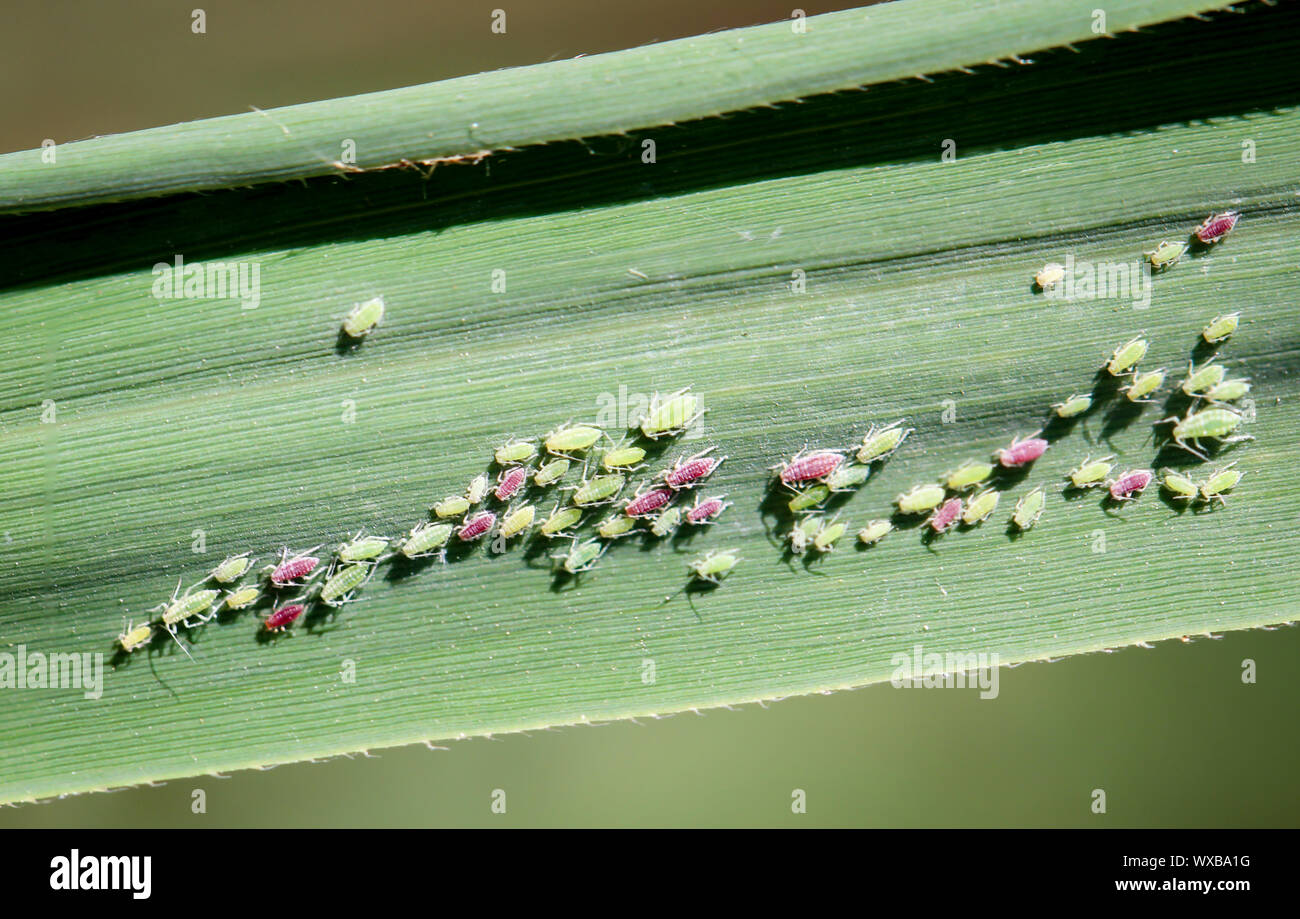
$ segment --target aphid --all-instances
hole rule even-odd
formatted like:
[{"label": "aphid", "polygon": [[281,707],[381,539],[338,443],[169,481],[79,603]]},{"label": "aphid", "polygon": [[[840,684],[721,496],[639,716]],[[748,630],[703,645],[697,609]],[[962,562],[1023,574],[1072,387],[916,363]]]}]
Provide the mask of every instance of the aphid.
[{"label": "aphid", "polygon": [[481,503],[488,493],[491,487],[491,481],[489,477],[486,473],[481,473],[472,480],[468,486],[465,494],[465,498],[471,506]]},{"label": "aphid", "polygon": [[893,530],[893,524],[887,520],[879,519],[871,521],[857,533],[858,540],[865,545],[871,545],[880,541]]},{"label": "aphid", "polygon": [[1187,249],[1186,243],[1171,243],[1167,241],[1161,241],[1154,251],[1143,253],[1154,271],[1163,271],[1175,265]]},{"label": "aphid", "polygon": [[1093,460],[1089,457],[1082,461],[1079,466],[1069,472],[1068,476],[1074,488],[1081,489],[1095,487],[1104,483],[1113,467],[1113,463],[1109,462],[1114,456],[1107,455],[1097,460]]},{"label": "aphid", "polygon": [[1242,398],[1252,390],[1250,380],[1243,378],[1226,379],[1210,389],[1204,396],[1208,401],[1219,403],[1228,403]]},{"label": "aphid", "polygon": [[822,525],[824,519],[819,515],[810,515],[795,524],[785,538],[789,541],[790,551],[794,554],[798,555],[803,553]]},{"label": "aphid", "polygon": [[956,491],[963,491],[974,487],[989,478],[996,468],[993,464],[981,461],[967,461],[956,470],[944,476],[944,483],[949,490]]},{"label": "aphid", "polygon": [[411,559],[423,558],[435,554],[434,550],[440,549],[446,544],[455,528],[450,524],[421,523],[412,528],[409,534],[401,543],[399,550],[404,557]]},{"label": "aphid", "polygon": [[320,601],[329,606],[338,608],[350,600],[350,595],[366,582],[375,570],[375,566],[360,563],[348,565],[334,572],[327,577],[319,595]]},{"label": "aphid", "polygon": [[791,513],[798,513],[819,506],[829,498],[831,490],[828,484],[818,483],[795,493],[794,497],[787,503]]},{"label": "aphid", "polygon": [[619,473],[595,476],[583,482],[574,492],[572,499],[573,503],[581,508],[612,502],[624,486],[626,481],[624,474]]},{"label": "aphid", "polygon": [[1045,507],[1046,499],[1045,487],[1040,485],[1024,495],[1016,504],[1011,519],[1015,526],[1022,531],[1026,531],[1033,527],[1041,516]]},{"label": "aphid", "polygon": [[847,524],[838,521],[822,522],[813,539],[813,548],[817,551],[824,554],[833,551],[835,545],[847,530]]},{"label": "aphid", "polygon": [[648,411],[639,424],[642,434],[648,438],[655,439],[661,436],[670,435],[674,436],[683,432],[704,413],[699,407],[699,399],[689,392],[690,387],[686,387],[661,400],[660,396],[656,393],[652,400]]},{"label": "aphid", "polygon": [[348,563],[373,560],[379,556],[391,546],[391,540],[385,537],[373,536],[364,536],[359,535],[336,548],[336,555],[341,562]]},{"label": "aphid", "polygon": [[1233,489],[1245,475],[1233,468],[1237,463],[1232,463],[1211,473],[1200,487],[1201,498],[1211,503],[1217,500],[1221,504],[1226,504],[1224,493]]},{"label": "aphid", "polygon": [[741,559],[734,550],[714,550],[691,562],[689,566],[696,578],[716,584],[734,569]]},{"label": "aphid", "polygon": [[654,536],[662,538],[672,533],[679,526],[682,516],[682,508],[675,506],[669,506],[660,512],[651,523],[651,531]]},{"label": "aphid", "polygon": [[802,451],[789,462],[778,465],[780,481],[787,486],[823,479],[835,470],[846,458],[839,452],[823,450],[804,455]]},{"label": "aphid", "polygon": [[[826,478],[824,486],[830,492],[842,492],[851,490],[860,486],[867,481],[871,472],[871,466],[865,464],[847,463],[839,466]],[[811,488],[823,487],[815,485]]]},{"label": "aphid", "polygon": [[1213,318],[1202,331],[1202,337],[1207,344],[1217,344],[1225,340],[1235,332],[1238,326],[1241,313],[1239,311],[1221,315]]},{"label": "aphid", "polygon": [[1008,468],[1022,467],[1031,463],[1040,458],[1050,445],[1047,441],[1038,437],[1036,433],[1024,438],[1016,438],[1008,448],[999,449],[993,455],[1002,466]]},{"label": "aphid", "polygon": [[484,510],[467,519],[456,531],[457,537],[463,542],[470,542],[483,536],[495,525],[497,517],[494,512]]},{"label": "aphid", "polygon": [[937,484],[923,484],[915,486],[907,492],[899,494],[895,499],[900,512],[906,514],[916,514],[930,511],[939,506],[945,498],[946,492],[944,486]]},{"label": "aphid", "polygon": [[122,651],[129,653],[134,651],[150,642],[153,636],[153,625],[147,622],[134,626],[129,622],[124,625],[122,632],[118,635],[116,640]]},{"label": "aphid", "polygon": [[1050,290],[1064,278],[1066,272],[1064,266],[1056,263],[1049,263],[1035,274],[1035,283],[1040,290]]},{"label": "aphid", "polygon": [[570,460],[566,458],[559,458],[550,461],[541,466],[533,478],[534,484],[539,487],[548,487],[562,479],[570,467]]},{"label": "aphid", "polygon": [[501,538],[510,539],[529,529],[534,523],[536,511],[534,505],[525,505],[517,509],[509,512],[503,517],[500,530]]},{"label": "aphid", "polygon": [[599,539],[593,538],[580,542],[575,538],[568,552],[551,557],[562,562],[563,569],[571,574],[577,574],[591,569],[607,548]]},{"label": "aphid", "polygon": [[239,555],[228,557],[212,570],[208,577],[222,584],[228,584],[237,580],[247,572],[254,562],[250,552],[246,552]]},{"label": "aphid", "polygon": [[377,297],[355,305],[345,318],[342,325],[343,332],[352,338],[363,338],[382,321],[385,311],[385,305],[382,297]]},{"label": "aphid", "polygon": [[1119,376],[1129,372],[1146,354],[1150,344],[1145,338],[1138,336],[1119,346],[1114,350],[1106,365],[1107,371],[1113,376]]},{"label": "aphid", "polygon": [[1110,497],[1116,501],[1135,500],[1137,496],[1141,494],[1154,478],[1153,474],[1150,470],[1140,469],[1123,473],[1115,479],[1108,483]]},{"label": "aphid", "polygon": [[926,522],[935,533],[944,533],[956,525],[963,512],[963,503],[960,498],[955,497],[948,500],[932,513]]},{"label": "aphid", "polygon": [[267,632],[284,632],[305,612],[305,605],[295,602],[283,606],[275,610],[263,620],[263,626]]},{"label": "aphid", "polygon": [[1224,444],[1234,443],[1254,439],[1249,435],[1238,435],[1229,437],[1242,423],[1244,417],[1228,408],[1210,408],[1191,414],[1190,412],[1181,419],[1174,417],[1164,419],[1161,423],[1173,422],[1174,426],[1171,432],[1171,438],[1174,444],[1203,459],[1208,459],[1204,455],[1189,445],[1187,441],[1197,441],[1207,438],[1217,438]]},{"label": "aphid", "polygon": [[725,495],[706,498],[697,497],[695,504],[686,514],[686,521],[693,525],[712,523],[731,503],[725,501]]},{"label": "aphid", "polygon": [[222,603],[227,609],[236,610],[247,608],[259,600],[261,596],[261,590],[255,586],[246,586],[228,593]]},{"label": "aphid", "polygon": [[1054,404],[1052,408],[1057,417],[1064,419],[1075,417],[1089,410],[1093,402],[1092,396],[1088,394],[1073,394],[1063,402]]},{"label": "aphid", "polygon": [[603,521],[599,526],[597,532],[603,539],[615,539],[632,533],[636,527],[636,519],[620,514],[616,514]]},{"label": "aphid", "polygon": [[615,447],[615,448],[606,452],[601,459],[602,466],[608,471],[630,471],[636,469],[646,456],[646,451],[642,448],[634,446]]},{"label": "aphid", "polygon": [[1222,365],[1208,362],[1197,368],[1189,361],[1187,378],[1180,384],[1180,388],[1184,394],[1193,397],[1202,397],[1225,380],[1227,369]]},{"label": "aphid", "polygon": [[713,473],[727,457],[714,458],[706,455],[716,448],[710,447],[688,458],[679,459],[672,469],[664,472],[662,476],[666,484],[672,488],[680,488],[691,487]]},{"label": "aphid", "polygon": [[513,466],[502,470],[498,478],[498,483],[494,493],[496,499],[503,502],[508,501],[516,495],[524,485],[531,471],[528,466]]},{"label": "aphid", "polygon": [[1169,468],[1165,468],[1160,471],[1160,483],[1163,488],[1170,493],[1175,500],[1192,500],[1198,496],[1198,487],[1189,476]]},{"label": "aphid", "polygon": [[180,581],[169,602],[158,605],[154,610],[162,610],[161,623],[171,631],[179,622],[189,627],[191,617],[198,617],[199,621],[206,621],[212,617],[202,615],[209,610],[219,595],[219,591],[214,589],[194,590],[187,591],[185,595],[178,598]]},{"label": "aphid", "polygon": [[447,518],[460,516],[469,510],[471,503],[467,497],[458,495],[452,495],[447,497],[433,506],[433,511],[438,518]]},{"label": "aphid", "polygon": [[650,489],[644,492],[640,491],[626,503],[624,510],[627,515],[633,517],[644,517],[654,513],[672,501],[676,494],[673,489],[665,486]]},{"label": "aphid", "polygon": [[1145,398],[1161,387],[1164,383],[1166,376],[1166,371],[1163,368],[1149,371],[1135,375],[1131,383],[1121,390],[1129,401],[1134,403],[1146,401],[1153,401]]},{"label": "aphid", "polygon": [[531,441],[511,439],[494,451],[494,458],[496,463],[501,466],[524,464],[531,460],[537,453],[536,445]]},{"label": "aphid", "polygon": [[545,448],[550,454],[574,459],[571,454],[583,452],[596,443],[603,433],[600,428],[586,424],[572,425],[566,424],[548,434],[544,442]]},{"label": "aphid", "polygon": [[986,489],[973,497],[968,501],[961,517],[963,523],[967,526],[975,526],[986,520],[995,512],[1000,500],[1000,493],[994,489]]},{"label": "aphid", "polygon": [[906,419],[901,419],[881,429],[873,425],[863,439],[863,445],[858,451],[856,457],[858,462],[866,464],[887,459],[915,429],[901,427]]},{"label": "aphid", "polygon": [[1212,244],[1220,240],[1228,234],[1235,226],[1240,217],[1239,212],[1229,211],[1218,214],[1211,214],[1194,232],[1198,240],[1204,244]]},{"label": "aphid", "polygon": [[567,531],[576,526],[583,518],[583,509],[576,507],[566,507],[561,510],[557,504],[541,527],[542,534],[548,538],[553,538],[568,535]]},{"label": "aphid", "polygon": [[287,549],[282,549],[279,563],[267,567],[262,570],[269,573],[270,583],[277,588],[288,586],[311,574],[319,565],[320,559],[310,554],[320,547],[318,546],[290,558]]}]

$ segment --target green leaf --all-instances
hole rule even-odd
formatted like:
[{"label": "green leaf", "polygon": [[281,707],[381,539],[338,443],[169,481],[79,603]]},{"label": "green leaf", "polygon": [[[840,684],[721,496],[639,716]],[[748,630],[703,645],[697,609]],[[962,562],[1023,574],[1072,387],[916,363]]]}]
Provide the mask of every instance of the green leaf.
[{"label": "green leaf", "polygon": [[[415,742],[647,715],[855,686],[891,678],[895,654],[995,652],[1008,664],[1291,619],[1297,536],[1289,500],[1297,458],[1295,205],[1300,113],[1290,72],[1296,10],[1270,7],[1167,23],[1099,42],[1063,3],[1008,4],[998,15],[926,0],[810,19],[825,52],[790,54],[788,23],[480,78],[477,114],[438,108],[463,81],[268,113],[299,137],[349,137],[348,111],[388,138],[374,163],[464,154],[463,122],[477,117],[490,143],[524,148],[430,172],[402,169],[8,216],[1,302],[11,330],[0,372],[4,564],[0,571],[0,646],[10,653],[108,652],[119,627],[234,552],[334,544],[358,529],[396,536],[485,467],[495,445],[691,383],[706,402],[705,439],[667,446],[658,463],[713,442],[729,457],[708,487],[736,502],[717,525],[687,541],[618,544],[579,582],[554,580],[543,551],[477,552],[445,564],[384,568],[338,617],[264,642],[250,613],[191,632],[193,663],[166,637],[106,674],[100,700],[73,689],[6,689],[0,713],[0,800],[16,800]],[[809,443],[847,446],[871,424],[907,416],[917,433],[840,511],[855,526],[890,512],[893,495],[1042,426],[1048,405],[1089,386],[1108,350],[1142,329],[1153,344],[1144,366],[1181,370],[1211,315],[1241,308],[1243,326],[1221,350],[1233,373],[1254,379],[1254,442],[1223,453],[1249,473],[1226,507],[1199,513],[1147,496],[1118,511],[1053,492],[1039,526],[1018,540],[1003,530],[1011,502],[1037,483],[1054,483],[1085,454],[1116,453],[1123,467],[1152,465],[1160,407],[1084,418],[1009,492],[995,521],[924,544],[917,528],[807,564],[783,560],[767,467]],[[0,197],[10,209],[84,204],[315,173],[302,150],[252,138],[256,114],[101,140],[83,162],[61,156],[54,179],[7,156]],[[1128,262],[1228,206],[1246,215],[1231,237],[1157,277],[1149,307],[1118,298],[1064,302],[1030,291],[1032,274],[1047,261]],[[261,301],[154,298],[152,266],[181,254],[187,262],[244,262],[260,269]],[[745,560],[716,591],[684,591],[687,560],[720,546],[738,547]],[[339,323],[351,304],[381,293],[388,319],[356,349],[338,348]],[[1112,31],[1182,16],[1188,4],[1144,2],[1110,10]],[[611,88],[617,107],[575,88],[576,75]],[[735,73],[716,70],[721,49],[751,48]],[[696,116],[796,97],[805,101],[686,122]],[[1012,51],[1034,64],[977,67]],[[867,93],[825,93],[858,82],[873,84]],[[931,81],[887,82],[912,72],[936,74]]]}]

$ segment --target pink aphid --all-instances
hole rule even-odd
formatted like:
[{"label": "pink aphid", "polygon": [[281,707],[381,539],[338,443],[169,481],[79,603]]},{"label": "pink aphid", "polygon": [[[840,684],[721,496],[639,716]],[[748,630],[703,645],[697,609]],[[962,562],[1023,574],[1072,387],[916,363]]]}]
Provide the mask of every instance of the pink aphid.
[{"label": "pink aphid", "polygon": [[1218,241],[1228,234],[1235,226],[1240,217],[1239,212],[1230,211],[1219,214],[1214,214],[1209,217],[1194,231],[1197,238],[1202,244],[1212,244]]},{"label": "pink aphid", "polygon": [[517,494],[527,479],[528,475],[531,471],[527,466],[513,466],[502,471],[499,477],[497,487],[494,493],[496,498],[501,501],[508,501]]},{"label": "pink aphid", "polygon": [[697,499],[695,505],[687,511],[686,518],[689,524],[703,524],[713,522],[730,504],[724,500],[725,496],[715,496],[705,499]]},{"label": "pink aphid", "polygon": [[688,459],[680,460],[672,469],[665,472],[663,476],[665,483],[670,487],[675,489],[692,486],[713,473],[727,457],[713,458],[706,455],[715,448],[711,447],[706,450],[696,454]]},{"label": "pink aphid", "polygon": [[1015,438],[1009,447],[996,451],[993,455],[1003,467],[1010,468],[1025,466],[1033,462],[1042,456],[1049,447],[1049,442],[1036,436],[1032,435],[1025,438]]},{"label": "pink aphid", "polygon": [[943,533],[951,529],[962,515],[963,503],[959,497],[953,497],[947,501],[931,515],[927,522],[936,533]]},{"label": "pink aphid", "polygon": [[676,493],[671,487],[658,487],[636,495],[625,506],[625,512],[628,516],[639,517],[650,515],[671,502]]},{"label": "pink aphid", "polygon": [[[306,553],[282,561],[271,570],[270,580],[274,587],[283,587],[291,585],[309,574],[318,566],[320,559]],[[282,559],[286,553],[282,552]]]},{"label": "pink aphid", "polygon": [[1153,473],[1148,470],[1133,470],[1122,474],[1109,484],[1109,493],[1111,498],[1118,501],[1133,500],[1149,485],[1153,478]]},{"label": "pink aphid", "polygon": [[845,459],[841,453],[830,451],[818,451],[805,455],[798,455],[789,463],[782,466],[780,473],[780,479],[783,484],[790,485],[821,479],[833,472]]},{"label": "pink aphid", "polygon": [[488,532],[495,524],[497,518],[496,514],[490,511],[483,511],[468,519],[457,531],[457,537],[464,542],[469,542],[479,538]]},{"label": "pink aphid", "polygon": [[305,606],[300,603],[291,603],[274,610],[264,621],[264,626],[267,631],[284,631],[296,621],[305,611]]}]

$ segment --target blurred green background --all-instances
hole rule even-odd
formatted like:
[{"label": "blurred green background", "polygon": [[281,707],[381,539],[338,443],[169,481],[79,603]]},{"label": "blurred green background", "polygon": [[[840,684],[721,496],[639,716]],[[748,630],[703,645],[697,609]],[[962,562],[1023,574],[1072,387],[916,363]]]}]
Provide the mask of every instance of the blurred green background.
[{"label": "blurred green background", "polygon": [[[358,826],[751,825],[766,826],[1294,826],[1300,823],[1300,799],[1292,788],[1300,757],[1296,726],[1300,708],[1300,630],[1283,628],[1003,669],[998,699],[981,701],[976,690],[897,690],[887,685],[736,710],[453,743],[445,750],[380,750],[374,756],[192,780],[0,810],[0,826]],[[9,8],[0,42],[0,76],[8,89],[0,103],[0,150],[9,151],[120,131],[424,82],[477,71],[609,50],[790,17],[791,4],[759,2],[612,4],[578,0],[511,5],[505,0],[482,2],[268,4],[254,1],[206,3],[207,34],[190,33],[191,12],[199,3],[125,0],[111,4],[51,2]],[[491,14],[497,7],[507,11],[507,34],[491,34]],[[1242,660],[1257,662],[1258,684],[1242,684]],[[1107,814],[1091,813],[1091,792],[1107,791]],[[807,792],[807,814],[791,813],[793,790]],[[206,792],[207,813],[191,813],[192,792]],[[495,789],[505,790],[506,814],[491,812]],[[809,15],[860,4],[804,5]]]}]

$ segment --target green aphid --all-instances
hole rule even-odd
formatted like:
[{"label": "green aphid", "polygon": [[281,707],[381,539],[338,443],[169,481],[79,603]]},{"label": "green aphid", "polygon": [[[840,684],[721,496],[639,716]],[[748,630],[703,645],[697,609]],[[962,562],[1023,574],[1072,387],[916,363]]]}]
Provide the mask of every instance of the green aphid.
[{"label": "green aphid", "polygon": [[1174,426],[1171,433],[1173,443],[1204,460],[1209,458],[1189,445],[1188,441],[1197,441],[1208,438],[1217,439],[1224,445],[1254,439],[1251,435],[1230,436],[1243,423],[1243,417],[1236,412],[1226,408],[1210,408],[1179,418],[1173,417],[1165,419],[1162,423],[1173,422]]},{"label": "green aphid", "polygon": [[983,461],[966,461],[954,471],[945,475],[944,483],[948,489],[955,491],[964,491],[974,487],[988,479],[993,473],[996,467],[991,463]]},{"label": "green aphid", "polygon": [[1081,489],[1096,487],[1102,485],[1108,477],[1114,465],[1111,461],[1115,457],[1108,455],[1096,460],[1087,457],[1079,466],[1069,472],[1068,476],[1074,488]]},{"label": "green aphid", "polygon": [[893,524],[888,520],[878,519],[867,522],[869,523],[857,532],[857,539],[864,545],[872,545],[879,542],[894,529]]},{"label": "green aphid", "polygon": [[256,586],[245,586],[227,593],[223,601],[224,608],[235,610],[247,608],[259,600],[261,596],[261,590]]},{"label": "green aphid", "polygon": [[600,524],[597,531],[600,537],[607,539],[615,539],[633,533],[637,523],[636,519],[623,514],[614,514]]},{"label": "green aphid", "polygon": [[719,583],[721,579],[731,572],[741,559],[734,550],[713,550],[691,562],[689,566],[696,578],[713,583]]},{"label": "green aphid", "polygon": [[973,497],[968,501],[963,512],[962,521],[966,526],[975,526],[986,520],[995,512],[1000,500],[1000,493],[994,489],[986,489]]},{"label": "green aphid", "polygon": [[672,436],[682,433],[703,414],[699,399],[691,393],[689,386],[662,399],[657,393],[652,399],[649,409],[638,425],[644,437],[654,439],[663,436]]},{"label": "green aphid", "polygon": [[1209,344],[1217,344],[1225,340],[1235,332],[1239,325],[1240,311],[1214,317],[1201,333],[1205,342]]},{"label": "green aphid", "polygon": [[536,508],[532,505],[524,505],[514,510],[507,512],[502,519],[499,532],[502,539],[510,539],[528,530],[534,523]]},{"label": "green aphid", "polygon": [[1226,504],[1225,493],[1232,490],[1244,477],[1244,473],[1233,468],[1237,463],[1232,463],[1211,473],[1200,488],[1200,495],[1202,499],[1211,503],[1217,501],[1221,504]]},{"label": "green aphid", "polygon": [[433,511],[437,517],[443,519],[461,516],[471,507],[471,503],[467,497],[459,495],[452,495],[444,499],[433,506]]},{"label": "green aphid", "polygon": [[917,514],[929,512],[942,503],[946,495],[946,491],[943,485],[937,484],[924,484],[915,486],[910,491],[897,495],[896,500],[900,512],[906,514]]},{"label": "green aphid", "polygon": [[580,542],[575,538],[568,552],[552,556],[556,560],[561,562],[562,568],[570,574],[577,574],[591,569],[607,548],[599,539],[593,538]]},{"label": "green aphid", "polygon": [[1154,271],[1163,271],[1175,265],[1187,249],[1187,243],[1171,243],[1163,240],[1153,251],[1144,253]]},{"label": "green aphid", "polygon": [[495,450],[494,455],[495,462],[500,466],[521,465],[531,460],[537,453],[536,445],[531,441],[511,439],[505,444]]},{"label": "green aphid", "polygon": [[357,562],[341,568],[328,576],[320,590],[319,598],[322,603],[332,607],[339,607],[350,600],[353,593],[367,581],[375,569],[375,566]]},{"label": "green aphid", "polygon": [[539,487],[548,487],[562,479],[570,468],[570,460],[566,458],[559,458],[550,461],[541,466],[533,477],[534,484]]},{"label": "green aphid", "polygon": [[1160,486],[1176,500],[1191,500],[1197,497],[1199,489],[1195,482],[1187,475],[1169,468],[1160,469]]},{"label": "green aphid", "polygon": [[857,462],[865,464],[881,461],[893,454],[914,429],[901,427],[906,419],[901,419],[881,429],[873,425],[863,439],[863,445],[856,454]]},{"label": "green aphid", "polygon": [[607,471],[626,470],[636,469],[646,456],[646,451],[640,447],[630,446],[617,447],[605,453],[601,459],[601,464]]},{"label": "green aphid", "polygon": [[1212,402],[1221,403],[1229,403],[1240,399],[1251,391],[1251,382],[1245,378],[1235,378],[1225,380],[1212,388],[1203,397]]},{"label": "green aphid", "polygon": [[383,319],[385,311],[385,305],[382,297],[376,297],[362,303],[355,305],[345,318],[342,327],[344,332],[351,338],[362,338],[375,328]]},{"label": "green aphid", "polygon": [[233,583],[245,574],[255,562],[250,553],[246,552],[239,555],[228,557],[215,567],[209,575],[211,579],[223,584]]},{"label": "green aphid", "polygon": [[654,519],[651,525],[651,531],[654,536],[661,538],[666,537],[676,530],[680,523],[682,516],[682,509],[677,506],[669,506],[660,512]]},{"label": "green aphid", "polygon": [[124,624],[122,632],[117,636],[117,643],[123,652],[130,653],[149,643],[153,636],[153,627],[151,623],[146,622],[134,627],[130,622]]},{"label": "green aphid", "polygon": [[626,479],[624,475],[620,473],[595,476],[583,482],[574,492],[572,499],[573,503],[580,507],[587,507],[608,503],[614,500],[625,485]]},{"label": "green aphid", "polygon": [[1223,365],[1208,362],[1197,368],[1189,361],[1187,378],[1180,384],[1180,388],[1183,393],[1191,397],[1204,397],[1217,386],[1224,382],[1227,371]]},{"label": "green aphid", "polygon": [[817,551],[824,554],[833,551],[835,545],[848,529],[847,524],[837,521],[831,521],[822,523],[813,539],[813,548]]},{"label": "green aphid", "polygon": [[414,527],[400,545],[399,550],[406,559],[416,559],[430,556],[445,545],[454,531],[454,526],[450,524],[421,523]]},{"label": "green aphid", "polygon": [[1121,390],[1127,399],[1131,402],[1153,401],[1145,398],[1162,387],[1166,378],[1166,371],[1163,368],[1149,371],[1135,375],[1131,383]]},{"label": "green aphid", "polygon": [[391,540],[384,537],[370,536],[359,536],[337,547],[336,554],[339,560],[346,563],[374,560],[391,546]]},{"label": "green aphid", "polygon": [[788,507],[791,513],[799,513],[820,506],[830,497],[831,490],[828,484],[818,483],[797,492],[788,503]]},{"label": "green aphid", "polygon": [[1120,376],[1130,372],[1147,353],[1150,343],[1140,335],[1116,348],[1106,366],[1107,371],[1113,376]]},{"label": "green aphid", "polygon": [[566,507],[562,509],[557,505],[541,526],[541,531],[544,536],[551,538],[569,535],[567,531],[573,528],[583,519],[583,509],[576,507]]},{"label": "green aphid", "polygon": [[820,515],[810,515],[796,523],[786,537],[789,543],[790,551],[794,554],[798,555],[803,553],[822,525],[823,519]]},{"label": "green aphid", "polygon": [[465,497],[471,506],[481,503],[485,498],[491,488],[491,480],[487,473],[481,473],[473,479],[467,487]]},{"label": "green aphid", "polygon": [[219,591],[214,589],[189,591],[183,596],[177,597],[180,585],[179,581],[171,600],[153,609],[162,610],[161,623],[170,630],[179,623],[189,624],[188,620],[195,616],[201,621],[206,621],[212,617],[201,615],[209,610],[219,595]]},{"label": "green aphid", "polygon": [[826,479],[824,487],[830,492],[839,492],[848,491],[858,487],[867,481],[871,472],[871,466],[865,464],[843,463],[835,468]]},{"label": "green aphid", "polygon": [[1092,396],[1088,394],[1073,394],[1063,402],[1054,404],[1052,408],[1057,417],[1064,419],[1073,418],[1088,411],[1092,407],[1093,401]]},{"label": "green aphid", "polygon": [[1042,515],[1046,502],[1046,494],[1045,487],[1040,485],[1023,496],[1016,504],[1011,520],[1020,531],[1026,531],[1032,528]]},{"label": "green aphid", "polygon": [[583,452],[595,444],[604,433],[600,428],[584,424],[572,425],[566,424],[548,434],[544,442],[545,449],[553,455],[574,459],[572,454]]}]

